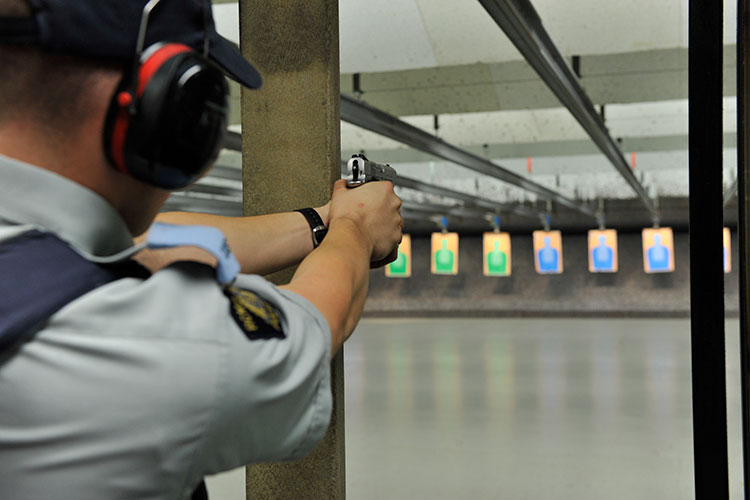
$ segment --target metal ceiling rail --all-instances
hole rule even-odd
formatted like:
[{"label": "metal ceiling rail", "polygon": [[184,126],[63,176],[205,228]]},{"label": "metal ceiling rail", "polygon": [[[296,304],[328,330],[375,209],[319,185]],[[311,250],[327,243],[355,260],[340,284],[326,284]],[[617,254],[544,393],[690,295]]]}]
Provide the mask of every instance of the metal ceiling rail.
[{"label": "metal ceiling rail", "polygon": [[[440,216],[447,216],[453,210],[460,207],[458,206],[446,206],[437,204],[421,203],[412,201],[404,200],[402,206],[402,211],[405,210],[411,212],[425,213]],[[477,217],[481,216],[479,212],[476,212]]]},{"label": "metal ceiling rail", "polygon": [[[525,217],[536,218],[542,215],[542,212],[522,205],[503,204],[492,200],[434,185],[400,175],[393,184],[397,186],[462,201],[465,208],[486,214],[506,214],[510,213]],[[237,186],[232,186],[211,182],[215,178],[226,181],[241,182],[242,173],[241,169],[222,165],[216,165],[210,171],[208,175],[200,180],[187,191],[183,191],[181,196],[189,198],[191,192],[198,193],[241,196],[241,183]],[[228,149],[236,150],[241,147],[241,141],[240,134],[235,132],[228,132],[224,147]],[[342,172],[346,166],[346,161],[342,160]]]},{"label": "metal ceiling rail", "polygon": [[483,211],[487,214],[511,213],[526,217],[537,218],[542,214],[541,212],[522,205],[501,204],[487,199],[434,185],[410,178],[400,176],[394,181],[394,185],[436,195],[459,200],[464,202],[464,207]]},{"label": "metal ceiling rail", "polygon": [[[229,166],[218,164],[216,164],[208,171],[207,176],[229,180],[238,182],[242,183],[242,169],[231,166]],[[241,191],[241,183],[239,188]]]},{"label": "metal ceiling rail", "polygon": [[430,215],[436,218],[443,217],[454,217],[472,219],[480,219],[487,220],[486,215],[484,212],[475,208],[472,209],[461,206],[452,207],[429,204],[418,203],[405,201],[402,208],[402,215],[405,219],[423,221],[425,220],[424,215]]},{"label": "metal ceiling rail", "polygon": [[[537,218],[547,213],[522,205],[504,204],[474,195],[427,183],[416,179],[405,177],[400,173],[394,182],[395,186],[414,190],[425,193],[446,197],[464,202],[464,207],[483,210],[485,214],[491,214],[500,215],[504,213],[511,213],[526,217]],[[347,166],[347,160],[341,160],[342,176]]]},{"label": "metal ceiling rail", "polygon": [[590,216],[596,217],[595,211],[590,207],[560,194],[497,165],[486,159],[452,145],[428,133],[376,108],[348,96],[342,94],[340,108],[342,120],[387,137],[422,151],[483,174],[511,184]]},{"label": "metal ceiling rail", "polygon": [[[529,207],[521,205],[504,204],[473,195],[434,185],[399,175],[394,185],[422,192],[450,198],[464,202],[464,207],[482,210],[487,214],[496,214],[509,213],[532,218],[539,217],[542,213]],[[209,194],[230,195],[241,196],[241,187],[242,173],[241,169],[223,165],[215,165],[210,171],[208,175],[200,180],[188,190],[182,192],[189,197],[190,192],[201,192]],[[224,147],[238,152],[241,148],[241,134],[231,131],[227,134]],[[212,182],[215,177],[219,180],[237,182],[238,186],[230,185],[224,185],[220,182]],[[346,167],[346,161],[341,161],[342,173]]]},{"label": "metal ceiling rail", "polygon": [[242,151],[242,137],[240,133],[231,131],[227,131],[226,135],[225,135],[223,147],[230,150],[237,151]]},{"label": "metal ceiling rail", "polygon": [[578,121],[594,142],[629,184],[653,216],[658,216],[658,211],[654,203],[625,160],[617,144],[612,138],[578,80],[567,65],[543,26],[540,18],[529,0],[478,0],[543,80]]},{"label": "metal ceiling rail", "polygon": [[168,211],[176,210],[187,211],[197,211],[219,215],[230,216],[242,216],[242,211],[241,192],[239,196],[230,196],[213,194],[196,191],[180,191],[172,193],[164,205],[163,210]]},{"label": "metal ceiling rail", "polygon": [[[418,191],[463,201],[466,208],[484,210],[486,214],[495,214],[510,213],[531,218],[537,218],[543,215],[541,211],[522,205],[504,204],[474,195],[442,187],[399,175],[393,185]],[[211,169],[209,176],[241,181],[241,170],[229,167],[218,165]],[[231,131],[227,133],[224,147],[236,151],[241,151],[241,134]],[[342,159],[342,172],[346,165],[346,161]],[[593,212],[583,212],[589,215]]]},{"label": "metal ceiling rail", "polygon": [[724,207],[728,206],[730,202],[734,199],[738,192],[738,179],[736,179],[730,188],[728,188],[723,197],[723,205]]}]

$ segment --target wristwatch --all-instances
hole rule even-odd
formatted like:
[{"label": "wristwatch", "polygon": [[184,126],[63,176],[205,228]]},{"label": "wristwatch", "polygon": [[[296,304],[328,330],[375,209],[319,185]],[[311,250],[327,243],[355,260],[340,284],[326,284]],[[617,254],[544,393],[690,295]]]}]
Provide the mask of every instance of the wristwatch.
[{"label": "wristwatch", "polygon": [[311,208],[301,208],[294,211],[301,213],[307,220],[311,228],[314,248],[317,248],[321,243],[327,233],[328,229],[315,209]]}]

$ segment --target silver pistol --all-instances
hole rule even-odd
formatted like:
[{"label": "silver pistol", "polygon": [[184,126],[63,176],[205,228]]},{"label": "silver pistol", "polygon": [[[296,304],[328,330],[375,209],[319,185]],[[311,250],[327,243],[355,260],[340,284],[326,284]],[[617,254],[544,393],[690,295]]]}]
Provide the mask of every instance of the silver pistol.
[{"label": "silver pistol", "polygon": [[362,154],[355,154],[348,160],[345,174],[345,178],[347,182],[347,187],[355,187],[363,184],[367,182],[385,180],[394,182],[397,177],[397,173],[394,168],[387,164],[381,164],[369,160]]}]

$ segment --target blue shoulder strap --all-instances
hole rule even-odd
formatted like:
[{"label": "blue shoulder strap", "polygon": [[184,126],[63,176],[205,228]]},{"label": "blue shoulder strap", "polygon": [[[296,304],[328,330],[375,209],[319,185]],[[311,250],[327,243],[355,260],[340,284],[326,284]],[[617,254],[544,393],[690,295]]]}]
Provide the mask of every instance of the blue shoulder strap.
[{"label": "blue shoulder strap", "polygon": [[17,345],[31,335],[56,312],[77,298],[98,287],[124,277],[148,278],[149,272],[135,262],[128,260],[119,263],[104,265],[91,262],[79,255],[66,243],[53,234],[36,231],[29,231],[0,244],[0,354]]},{"label": "blue shoulder strap", "polygon": [[187,245],[200,248],[214,255],[217,260],[216,277],[218,282],[223,285],[231,284],[241,270],[240,265],[231,251],[224,235],[220,230],[214,227],[193,225],[177,225],[158,222],[153,224],[148,234],[146,242],[147,247],[154,249],[168,248]]}]

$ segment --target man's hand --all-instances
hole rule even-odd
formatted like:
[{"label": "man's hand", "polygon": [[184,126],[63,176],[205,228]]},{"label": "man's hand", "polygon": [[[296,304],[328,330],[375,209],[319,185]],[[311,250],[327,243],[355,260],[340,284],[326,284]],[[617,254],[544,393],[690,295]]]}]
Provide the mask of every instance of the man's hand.
[{"label": "man's hand", "polygon": [[393,184],[388,181],[369,182],[354,188],[347,188],[345,179],[335,183],[329,207],[329,231],[320,246],[303,260],[289,284],[282,287],[303,296],[313,304],[328,321],[332,336],[332,353],[336,353],[341,345],[351,334],[360,318],[367,295],[371,265],[388,263],[395,257],[401,238],[403,220],[400,213],[401,201],[394,193]]},{"label": "man's hand", "polygon": [[354,222],[369,244],[372,267],[379,267],[395,260],[399,244],[402,237],[401,233],[404,222],[400,214],[401,200],[395,195],[392,183],[387,181],[370,182],[353,189],[346,188],[346,181],[340,180],[335,183],[330,204],[329,220],[333,222],[338,218],[347,218]]},{"label": "man's hand", "polygon": [[375,269],[383,267],[388,264],[394,261],[398,258],[398,245],[392,251],[386,258],[376,261],[370,261],[370,269]]}]

